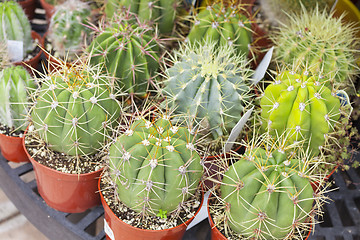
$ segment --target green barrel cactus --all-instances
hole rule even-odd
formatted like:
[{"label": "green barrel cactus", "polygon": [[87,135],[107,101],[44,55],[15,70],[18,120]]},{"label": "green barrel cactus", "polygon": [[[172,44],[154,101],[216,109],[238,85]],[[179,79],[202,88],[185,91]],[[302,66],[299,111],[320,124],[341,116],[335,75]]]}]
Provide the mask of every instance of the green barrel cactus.
[{"label": "green barrel cactus", "polygon": [[261,108],[261,116],[263,120],[262,126],[264,130],[268,130],[273,136],[280,136],[284,134],[288,137],[289,145],[296,141],[304,141],[304,147],[309,149],[313,155],[317,155],[319,151],[324,145],[328,134],[334,130],[334,125],[340,117],[340,100],[336,96],[335,92],[326,87],[325,85],[320,83],[321,79],[317,76],[310,75],[306,70],[300,74],[290,71],[284,71],[278,75],[273,83],[266,88],[260,102]]},{"label": "green barrel cactus", "polygon": [[51,43],[53,48],[60,57],[67,57],[67,59],[74,59],[75,55],[80,54],[82,50],[85,46],[89,39],[91,29],[85,25],[91,24],[91,10],[88,4],[80,1],[81,0],[68,0],[62,4],[57,7],[55,12],[50,21],[48,37]]},{"label": "green barrel cactus", "polygon": [[105,13],[108,18],[112,18],[116,12],[120,9],[124,10],[129,9],[130,11],[138,16],[140,20],[143,20],[153,22],[158,25],[159,32],[164,34],[173,32],[175,24],[174,24],[176,17],[177,7],[179,3],[179,0],[107,0],[105,7]]},{"label": "green barrel cactus", "polygon": [[16,130],[20,130],[24,131],[27,126],[27,116],[30,103],[30,93],[36,90],[36,85],[33,79],[23,66],[11,66],[3,69],[0,73],[0,123],[12,129]]},{"label": "green barrel cactus", "polygon": [[238,157],[237,162],[230,166],[228,171],[224,175],[221,186],[221,198],[226,206],[225,214],[231,229],[247,239],[294,239],[293,236],[298,233],[299,229],[306,228],[309,219],[313,219],[313,212],[314,192],[306,172],[302,169],[301,160],[290,159],[284,152],[273,149],[273,152],[267,151],[261,148],[254,148],[245,153],[244,156]]},{"label": "green barrel cactus", "polygon": [[31,35],[31,26],[29,21],[23,10],[19,4],[13,1],[2,1],[0,4],[0,41],[5,41],[12,40],[19,41],[23,43],[23,57],[27,53],[33,51],[33,43]]},{"label": "green barrel cactus", "polygon": [[354,53],[359,52],[359,43],[354,40],[356,31],[353,25],[344,23],[343,17],[337,18],[333,17],[325,11],[322,11],[317,8],[309,12],[303,11],[301,15],[291,15],[288,24],[280,28],[277,34],[272,37],[275,44],[275,50],[276,60],[287,65],[307,65],[310,71],[317,74],[320,73],[328,78],[337,87],[343,87],[348,85],[353,76],[359,72],[356,62],[357,59]]},{"label": "green barrel cactus", "polygon": [[227,7],[219,3],[209,6],[194,17],[193,24],[187,39],[190,43],[201,42],[208,39],[217,43],[217,45],[233,45],[237,51],[238,54],[244,54],[247,56],[249,52],[249,48],[252,41],[251,22],[246,16],[241,13],[243,11],[241,4],[233,7]]},{"label": "green barrel cactus", "polygon": [[73,156],[84,156],[94,154],[102,146],[110,132],[110,130],[116,126],[120,113],[120,106],[116,100],[111,87],[106,78],[93,69],[86,65],[77,64],[68,69],[65,68],[54,72],[42,80],[40,89],[36,94],[37,98],[34,106],[31,112],[31,118],[35,129],[43,140],[47,143],[49,148],[55,151],[64,153]]},{"label": "green barrel cactus", "polygon": [[241,56],[236,54],[233,46],[226,45],[218,47],[215,43],[206,42],[203,44],[184,45],[174,56],[174,66],[166,70],[168,77],[163,91],[166,96],[170,107],[174,107],[176,112],[180,114],[184,114],[195,120],[197,123],[202,122],[205,126],[208,125],[214,139],[227,134],[236,124],[240,119],[245,108],[248,106],[251,99],[249,79],[252,73],[247,64],[245,56]]},{"label": "green barrel cactus", "polygon": [[88,49],[91,55],[91,64],[103,66],[111,77],[116,81],[122,90],[131,94],[136,94],[141,96],[145,95],[151,81],[156,76],[156,72],[159,67],[159,56],[160,52],[157,35],[152,32],[152,28],[142,23],[134,21],[134,16],[129,13],[120,13],[115,17],[104,28],[100,29],[97,37],[93,40]]},{"label": "green barrel cactus", "polygon": [[181,203],[186,201],[196,190],[203,172],[202,166],[200,163],[201,158],[195,149],[195,137],[187,128],[172,124],[167,115],[165,115],[161,118],[157,118],[151,121],[142,118],[135,120],[131,126],[121,135],[114,142],[110,148],[110,173],[116,186],[116,190],[121,201],[130,208],[143,215],[156,216],[160,210],[169,214],[178,208]]}]

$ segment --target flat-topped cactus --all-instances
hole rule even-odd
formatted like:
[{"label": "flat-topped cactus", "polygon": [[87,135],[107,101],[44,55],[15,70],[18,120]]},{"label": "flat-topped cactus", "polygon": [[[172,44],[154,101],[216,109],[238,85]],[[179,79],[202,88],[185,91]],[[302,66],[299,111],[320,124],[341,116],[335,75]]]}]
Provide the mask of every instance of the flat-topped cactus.
[{"label": "flat-topped cactus", "polygon": [[11,67],[7,67],[0,72],[0,123],[14,130],[20,130],[24,131],[28,125],[27,118],[28,110],[30,106],[30,94],[36,90],[36,85],[33,79],[27,71],[21,66],[13,66]]},{"label": "flat-topped cactus", "polygon": [[335,91],[328,88],[320,81],[326,81],[318,76],[312,76],[309,72],[305,71],[301,73],[296,73],[292,71],[284,71],[279,74],[273,83],[266,88],[260,102],[261,108],[261,116],[263,120],[262,126],[265,131],[267,130],[274,136],[280,136],[284,134],[288,136],[289,145],[296,141],[304,141],[304,147],[310,151],[315,155],[319,154],[319,149],[324,145],[327,134],[334,130],[334,125],[340,117],[340,100],[336,96]]},{"label": "flat-topped cactus", "polygon": [[143,118],[134,121],[128,129],[121,135],[116,140],[110,147],[110,165],[109,169],[113,180],[116,185],[116,190],[119,198],[124,204],[142,215],[156,216],[160,209],[168,214],[174,211],[194,193],[198,186],[203,170],[200,162],[200,158],[195,148],[195,136],[187,128],[172,124],[168,116],[165,115],[161,118],[156,118],[150,121]]}]

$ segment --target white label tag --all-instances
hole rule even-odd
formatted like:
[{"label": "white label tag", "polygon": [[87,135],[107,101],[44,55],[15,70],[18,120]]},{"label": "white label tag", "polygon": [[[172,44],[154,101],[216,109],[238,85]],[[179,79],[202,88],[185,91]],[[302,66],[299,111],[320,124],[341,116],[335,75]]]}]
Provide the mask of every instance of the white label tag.
[{"label": "white label tag", "polygon": [[10,61],[14,62],[18,62],[23,60],[24,56],[23,55],[23,41],[8,40],[7,42],[8,52],[10,59]]},{"label": "white label tag", "polygon": [[104,220],[104,229],[105,233],[111,240],[115,240],[114,234],[112,230],[105,219]]}]

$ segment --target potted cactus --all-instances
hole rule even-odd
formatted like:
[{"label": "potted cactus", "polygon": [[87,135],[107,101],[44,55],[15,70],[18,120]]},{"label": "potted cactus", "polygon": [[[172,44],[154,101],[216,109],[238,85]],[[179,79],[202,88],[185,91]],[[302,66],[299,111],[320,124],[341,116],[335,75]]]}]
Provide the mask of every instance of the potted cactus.
[{"label": "potted cactus", "polygon": [[110,145],[108,170],[99,182],[100,191],[102,195],[102,203],[104,207],[107,227],[107,235],[112,236],[116,239],[131,239],[135,240],[146,239],[181,239],[188,225],[200,204],[200,197],[199,185],[203,170],[200,157],[196,150],[196,134],[190,129],[179,123],[173,123],[171,114],[163,113],[156,107],[147,111],[145,115],[133,116],[130,120],[129,125],[123,126],[119,134]]},{"label": "potted cactus", "polygon": [[62,68],[43,76],[40,80],[41,88],[34,94],[35,102],[30,113],[31,124],[26,134],[24,144],[28,155],[34,167],[39,192],[49,206],[64,212],[81,212],[101,202],[97,191],[97,182],[102,170],[104,158],[104,154],[101,150],[111,132],[112,128],[117,125],[121,111],[120,105],[115,98],[113,87],[100,72],[98,68],[91,67],[86,61],[79,59],[80,63],[76,62],[72,65],[64,64]]}]

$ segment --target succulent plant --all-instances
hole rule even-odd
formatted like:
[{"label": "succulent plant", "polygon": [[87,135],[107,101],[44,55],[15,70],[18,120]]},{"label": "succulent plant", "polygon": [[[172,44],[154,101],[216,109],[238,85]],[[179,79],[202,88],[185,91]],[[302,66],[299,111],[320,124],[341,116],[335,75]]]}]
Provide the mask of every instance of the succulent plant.
[{"label": "succulent plant", "polygon": [[155,76],[156,72],[159,67],[159,54],[158,36],[152,30],[152,28],[145,24],[135,20],[134,15],[127,12],[115,16],[104,28],[98,29],[99,33],[88,48],[91,55],[91,63],[94,65],[102,65],[108,73],[119,85],[122,90],[132,94],[145,95],[150,83]]},{"label": "succulent plant", "polygon": [[275,48],[276,60],[287,65],[302,65],[307,64],[309,69],[314,74],[321,74],[328,79],[338,88],[349,84],[353,76],[359,72],[359,68],[356,63],[355,53],[359,51],[359,44],[355,36],[355,30],[354,25],[343,23],[343,17],[336,18],[319,8],[316,8],[312,11],[308,12],[303,10],[301,15],[290,15],[289,23],[281,27],[273,39],[276,44]]},{"label": "succulent plant", "polygon": [[10,65],[10,58],[8,54],[8,48],[6,42],[0,40],[0,71],[4,69],[6,67]]},{"label": "succulent plant", "polygon": [[201,43],[205,40],[210,40],[216,42],[218,46],[221,45],[234,45],[238,54],[244,54],[247,56],[249,52],[249,48],[252,40],[251,25],[251,21],[243,14],[245,10],[243,5],[240,4],[228,7],[219,3],[215,3],[197,14],[194,18],[193,25],[187,38],[190,43],[199,42]]},{"label": "succulent plant", "polygon": [[304,141],[304,147],[309,150],[312,154],[317,155],[327,139],[327,135],[334,130],[334,126],[340,117],[340,100],[336,96],[335,91],[328,88],[323,84],[319,83],[322,79],[318,76],[311,75],[307,70],[300,73],[292,71],[284,71],[279,74],[273,83],[266,88],[260,102],[261,108],[261,116],[263,120],[262,126],[264,130],[268,130],[273,136],[287,135],[290,145],[295,141]]},{"label": "succulent plant", "polygon": [[173,31],[177,8],[179,0],[108,0],[105,6],[105,12],[107,17],[110,18],[114,17],[115,12],[122,8],[123,10],[128,9],[133,13],[137,14],[140,20],[144,20],[148,21],[153,22],[158,25],[160,33],[170,33]]},{"label": "succulent plant", "polygon": [[128,207],[144,216],[155,216],[161,212],[164,219],[166,213],[169,214],[175,210],[193,194],[197,188],[203,171],[199,156],[195,148],[195,144],[196,138],[190,130],[177,124],[172,124],[168,115],[164,115],[161,117],[154,117],[151,111],[152,120],[146,120],[145,117],[141,117],[134,121],[112,144],[110,148],[110,173],[115,184],[117,193],[120,200]]},{"label": "succulent plant", "polygon": [[86,46],[86,44],[89,40],[91,29],[85,25],[91,23],[91,11],[89,5],[79,0],[68,0],[62,4],[57,6],[55,12],[50,21],[48,37],[51,43],[54,50],[58,53],[61,58],[66,57],[74,60],[75,55],[81,53],[82,49]]},{"label": "succulent plant", "polygon": [[85,63],[76,62],[69,66],[65,65],[59,70],[52,72],[41,80],[41,87],[36,94],[36,101],[31,111],[31,119],[35,129],[41,138],[47,143],[49,148],[55,151],[64,153],[73,156],[85,156],[93,154],[103,145],[112,128],[117,124],[121,112],[120,107],[113,93],[114,89],[108,82],[105,76],[101,75],[99,69],[92,67]]},{"label": "succulent plant", "polygon": [[20,5],[16,2],[12,1],[2,1],[0,4],[0,41],[5,41],[12,40],[19,41],[23,43],[23,57],[27,53],[33,50],[33,42],[31,36],[31,28],[30,23],[28,19]]},{"label": "succulent plant", "polygon": [[250,77],[252,73],[247,64],[246,57],[237,55],[233,46],[223,45],[219,47],[215,44],[207,41],[202,44],[188,44],[183,46],[180,50],[176,52],[173,61],[173,66],[166,70],[168,76],[163,91],[167,97],[167,101],[170,107],[175,108],[177,113],[186,115],[193,119],[198,123],[202,122],[205,126],[208,125],[214,139],[227,134],[236,124],[240,119],[244,110],[249,104],[251,100],[250,85]]},{"label": "succulent plant", "polygon": [[302,160],[294,159],[280,149],[271,148],[267,150],[255,147],[250,149],[243,155],[234,155],[229,161],[236,161],[225,173],[220,187],[221,193],[221,198],[224,202],[225,208],[225,216],[230,228],[239,235],[247,239],[298,239],[296,235],[304,229],[308,229],[311,224],[314,224],[314,208],[317,206],[312,204],[320,198],[320,193],[315,194],[310,182],[311,178],[309,174],[308,170]]},{"label": "succulent plant", "polygon": [[33,79],[30,75],[26,70],[26,69],[20,66],[11,66],[3,69],[0,73],[0,123],[6,126],[15,130],[25,130],[27,126],[27,115],[30,103],[30,93],[36,90],[36,85]]}]

